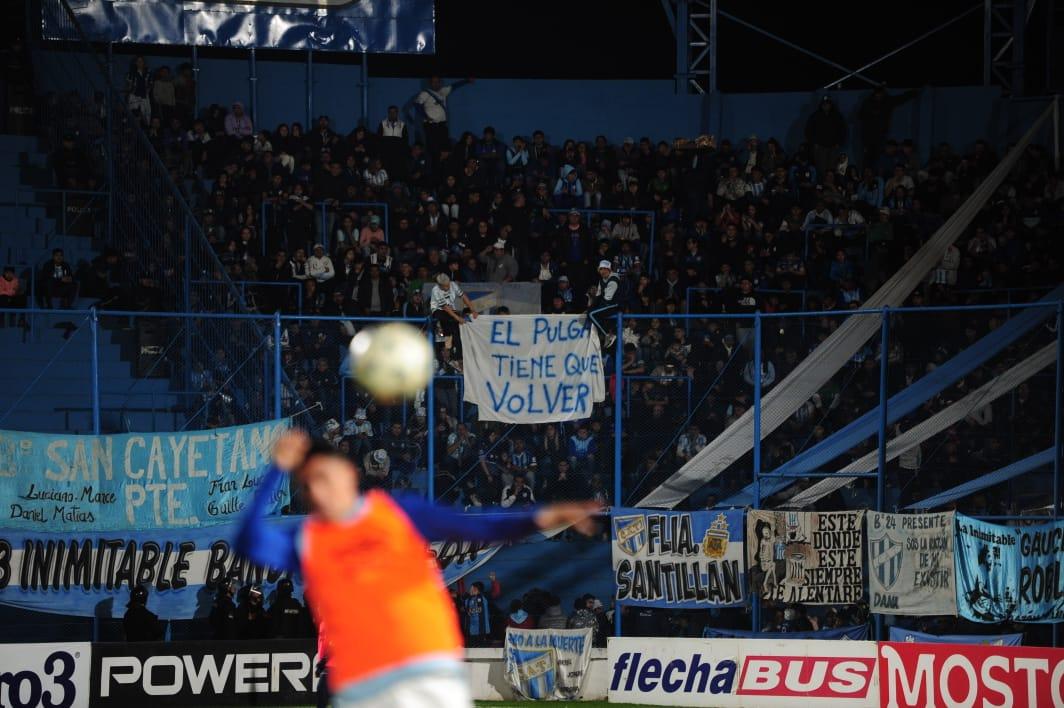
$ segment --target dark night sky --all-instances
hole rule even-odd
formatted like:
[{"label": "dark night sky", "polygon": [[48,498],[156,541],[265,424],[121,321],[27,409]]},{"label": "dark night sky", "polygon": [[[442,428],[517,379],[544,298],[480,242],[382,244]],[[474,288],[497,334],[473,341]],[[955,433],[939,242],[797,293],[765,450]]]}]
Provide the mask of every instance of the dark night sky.
[{"label": "dark night sky", "polygon": [[[442,74],[490,77],[537,76],[548,78],[669,78],[675,72],[674,43],[664,12],[656,0],[538,0],[530,17],[507,22],[500,9],[513,10],[515,5],[494,0],[438,0],[436,61],[371,58],[373,70],[402,70],[404,64],[434,65]],[[745,2],[721,0],[719,8],[854,69],[974,5],[972,0],[878,3],[826,0],[809,3]],[[722,91],[809,89],[837,78],[839,72],[722,17],[718,29],[718,80]],[[951,28],[870,71],[874,77],[895,85],[954,84],[981,82],[982,13],[976,12]]]},{"label": "dark night sky", "polygon": [[[369,60],[373,76],[423,76],[433,73],[455,76],[588,79],[671,78],[675,71],[674,42],[659,0],[540,0],[524,3],[495,0],[437,0],[437,56],[374,55]],[[850,0],[820,0],[801,2],[719,0],[720,9],[852,68],[873,60],[981,2],[976,0],[894,0],[890,4]],[[840,72],[722,17],[718,29],[718,85],[725,92],[812,90],[841,77]],[[982,9],[868,71],[869,76],[892,86],[968,85],[982,82]],[[1037,3],[1027,39],[1028,93],[1040,93],[1044,66],[1045,12],[1050,3]],[[318,62],[359,63],[358,55],[322,53],[315,58]],[[299,53],[261,51],[260,57],[303,61]],[[205,50],[202,55],[245,55],[235,50]],[[2,35],[25,25],[17,20],[6,24]],[[166,48],[161,53],[184,56],[188,49]],[[866,84],[852,79],[844,88],[860,88]]]},{"label": "dark night sky", "polygon": [[[434,70],[449,76],[576,78],[671,78],[675,70],[673,38],[660,3],[655,0],[542,0],[522,6],[530,8],[526,15],[514,20],[515,3],[484,0],[437,0],[437,55],[434,59],[372,57],[371,71],[376,74],[423,74]],[[810,3],[746,2],[719,0],[720,9],[852,68],[873,60],[981,2],[970,0],[896,0],[890,4],[842,0],[819,0]],[[718,83],[722,91],[806,90],[819,87],[839,77],[840,72],[722,17],[718,29]],[[982,10],[976,10],[955,24],[868,71],[871,77],[895,86],[978,84],[982,81]],[[1033,30],[1028,35],[1028,65],[1038,66],[1043,34]],[[1032,80],[1038,81],[1037,71],[1029,71]],[[864,84],[851,80],[850,89]],[[1042,25],[1035,16],[1031,28]]]}]

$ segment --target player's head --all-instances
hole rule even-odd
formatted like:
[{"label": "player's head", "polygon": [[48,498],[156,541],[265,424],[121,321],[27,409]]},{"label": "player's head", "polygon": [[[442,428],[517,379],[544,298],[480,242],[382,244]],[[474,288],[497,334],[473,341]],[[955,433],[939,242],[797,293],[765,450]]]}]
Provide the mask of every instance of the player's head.
[{"label": "player's head", "polygon": [[312,512],[330,521],[342,520],[350,512],[358,498],[358,472],[353,462],[332,444],[324,440],[314,440],[307,452],[302,463],[295,470],[299,482],[303,485],[310,508]]}]

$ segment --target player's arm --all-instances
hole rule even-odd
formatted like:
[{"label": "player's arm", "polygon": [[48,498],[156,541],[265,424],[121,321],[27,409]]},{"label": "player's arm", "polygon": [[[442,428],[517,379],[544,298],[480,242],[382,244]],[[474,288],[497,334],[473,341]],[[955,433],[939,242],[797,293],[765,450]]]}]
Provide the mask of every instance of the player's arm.
[{"label": "player's arm", "polygon": [[398,503],[422,535],[431,540],[457,538],[473,541],[494,541],[515,540],[536,532],[568,526],[585,535],[593,533],[597,525],[594,516],[602,508],[599,503],[591,501],[555,504],[524,512],[507,512],[476,514],[463,514],[451,508],[434,505],[419,498],[410,497],[397,499]]},{"label": "player's arm", "polygon": [[285,480],[285,474],[296,465],[306,452],[309,441],[305,436],[283,434],[275,446],[272,461],[260,481],[256,494],[244,513],[236,538],[236,550],[252,562],[294,572],[300,567],[294,531],[279,528],[268,522],[264,514],[271,503],[280,483]]}]

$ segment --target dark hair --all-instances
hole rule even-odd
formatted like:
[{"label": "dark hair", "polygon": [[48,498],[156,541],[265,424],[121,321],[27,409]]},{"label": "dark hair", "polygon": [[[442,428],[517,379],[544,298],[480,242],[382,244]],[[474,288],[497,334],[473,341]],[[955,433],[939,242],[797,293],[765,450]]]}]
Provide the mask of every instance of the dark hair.
[{"label": "dark hair", "polygon": [[302,461],[296,467],[297,469],[306,464],[312,457],[319,456],[330,457],[342,460],[346,462],[350,462],[349,458],[333,444],[323,438],[313,438],[310,446]]}]

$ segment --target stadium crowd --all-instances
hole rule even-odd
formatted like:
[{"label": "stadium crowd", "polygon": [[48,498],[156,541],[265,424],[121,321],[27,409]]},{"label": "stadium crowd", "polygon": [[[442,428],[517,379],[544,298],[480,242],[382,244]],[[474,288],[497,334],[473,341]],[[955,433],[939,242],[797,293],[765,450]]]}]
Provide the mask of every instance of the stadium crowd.
[{"label": "stadium crowd", "polygon": [[[620,287],[615,300],[623,311],[662,317],[628,322],[622,336],[626,404],[628,449],[624,488],[630,497],[650,490],[741,414],[752,402],[752,321],[676,320],[679,314],[854,310],[911,256],[998,162],[994,150],[983,141],[957,149],[943,142],[924,161],[916,144],[891,133],[891,112],[915,94],[871,91],[850,127],[829,96],[806,118],[803,143],[784,146],[777,138],[637,140],[552,141],[541,131],[503,136],[492,126],[450,140],[446,105],[466,81],[444,86],[436,77],[402,109],[392,105],[379,123],[339,134],[325,115],[313,125],[256,126],[240,102],[192,113],[190,67],[149,67],[140,56],[131,65],[125,86],[130,107],[197,213],[224,270],[244,288],[249,306],[265,312],[358,316],[427,316],[435,308],[425,293],[442,274],[457,282],[539,282],[544,312],[585,312],[595,302],[596,262],[608,261]],[[283,339],[285,371],[302,406],[321,404],[318,423],[384,486],[407,486],[431,435],[441,461],[436,487],[443,498],[473,507],[592,495],[610,503],[613,448],[609,404],[578,424],[501,429],[479,424],[460,401],[461,358],[456,323],[441,317],[439,372],[455,378],[438,384],[436,430],[428,431],[422,398],[401,409],[377,405],[351,385],[341,396],[341,362],[356,325],[331,322],[287,322]],[[963,238],[951,247],[906,305],[956,305],[1033,299],[1064,279],[1051,232],[1061,224],[1064,184],[1043,148],[1033,144]],[[951,485],[1040,443],[1048,423],[1038,405],[1015,405],[1018,417],[987,409],[946,431],[929,459],[902,459],[895,472],[930,472],[920,490]],[[780,463],[878,401],[878,344],[872,341],[850,366],[804,406],[766,445],[767,464]],[[967,319],[899,316],[891,356],[891,387],[898,390],[998,325],[1004,313]],[[79,270],[80,292],[122,307],[153,309],[175,305],[157,265],[110,250]],[[761,385],[767,391],[842,320],[825,316],[785,321],[764,334]],[[53,156],[58,184],[87,188],[97,179],[83,147],[68,137]],[[195,363],[197,386],[212,392],[230,377],[231,364],[220,350],[212,361]],[[232,391],[211,409],[213,424],[236,423],[249,392]],[[990,369],[978,371],[922,410],[933,412],[989,376]],[[69,274],[48,263],[41,284],[67,294]],[[708,496],[711,505],[750,479],[736,474]],[[1015,397],[1047,405],[1044,389],[1024,385]],[[842,152],[851,129],[864,147],[860,156]],[[858,483],[845,503],[861,506],[871,492]],[[973,510],[1001,507],[975,496]]]},{"label": "stadium crowd", "polygon": [[[469,507],[526,506],[549,500],[595,497],[604,503],[634,504],[749,408],[755,375],[768,391],[842,321],[834,312],[856,309],[906,262],[998,163],[988,143],[925,149],[891,130],[891,111],[914,94],[873,90],[850,125],[827,95],[805,121],[804,141],[790,146],[773,137],[712,138],[558,140],[541,132],[503,134],[490,126],[451,138],[446,107],[464,81],[447,86],[435,79],[405,107],[390,106],[380,122],[342,134],[325,115],[311,125],[256,126],[240,102],[193,113],[191,67],[151,67],[138,56],[127,75],[126,96],[151,141],[194,210],[225,274],[243,288],[248,305],[262,313],[428,317],[435,308],[425,293],[445,274],[453,283],[526,281],[541,285],[543,312],[584,313],[596,303],[596,264],[605,260],[620,282],[616,301],[623,311],[661,317],[628,321],[619,341],[626,378],[623,498],[613,499],[612,405],[597,406],[591,418],[575,424],[507,427],[481,424],[461,399],[462,362],[453,327],[439,329],[436,428],[429,430],[423,397],[399,406],[378,405],[342,376],[344,352],[358,325],[329,321],[286,321],[281,344],[289,398],[312,407],[324,433],[361,464],[368,487],[415,487],[430,439],[437,452],[436,489],[440,500]],[[971,226],[906,302],[911,307],[1029,301],[1064,280],[1053,232],[1062,226],[1064,180],[1043,148],[1033,144]],[[1051,437],[1051,391],[1034,382],[977,411],[890,465],[890,506],[927,496],[1041,449]],[[40,268],[38,301],[69,307],[77,294],[122,310],[176,309],[178,302],[162,263],[131,249],[108,248],[91,263],[65,264],[60,252]],[[765,443],[765,469],[771,469],[878,403],[878,340],[874,340]],[[896,315],[889,358],[891,392],[897,392],[1001,324],[1003,311],[967,318]],[[609,630],[602,602],[583,595],[567,620],[556,595],[533,590],[503,613],[488,601],[501,597],[494,578],[455,595],[469,643],[489,643],[504,625],[593,626],[604,636]],[[241,404],[255,393],[231,388],[233,363],[222,348],[194,366],[193,384],[211,404],[210,425],[242,423]],[[219,595],[212,621],[218,636],[267,636],[276,631],[251,587],[237,603],[228,588]],[[704,618],[629,608],[623,618],[632,633],[699,636],[702,624],[750,626],[740,610]],[[86,136],[69,133],[52,156],[57,186],[93,190],[101,179]],[[899,430],[955,401],[1052,336],[1042,329],[899,422]],[[799,631],[866,621],[859,606],[808,619],[801,608],[781,608],[766,620],[765,630]],[[713,313],[751,315],[755,312],[825,312],[765,330],[761,371],[752,362],[752,320],[713,320]],[[739,460],[740,474],[725,475],[695,503],[712,509],[751,479],[748,460]],[[957,507],[969,513],[1016,513],[1021,501],[990,489]],[[873,487],[865,479],[822,502],[824,508],[871,506]],[[0,296],[7,305],[20,304],[19,274],[9,270],[0,281]],[[849,132],[859,137],[860,155],[843,152]],[[1037,489],[1024,508],[1037,507]]]}]

